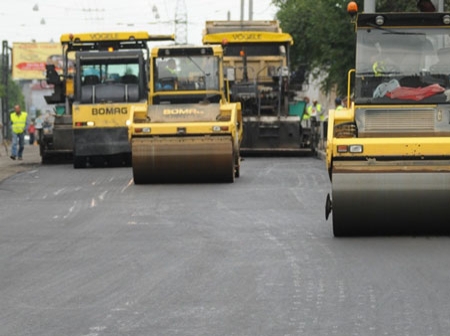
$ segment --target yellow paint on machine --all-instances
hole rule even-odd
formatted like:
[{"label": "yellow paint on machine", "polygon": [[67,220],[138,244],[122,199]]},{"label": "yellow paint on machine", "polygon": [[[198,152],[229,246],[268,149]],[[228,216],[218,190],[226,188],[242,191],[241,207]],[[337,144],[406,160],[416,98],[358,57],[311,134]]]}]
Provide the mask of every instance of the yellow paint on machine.
[{"label": "yellow paint on machine", "polygon": [[76,122],[86,122],[90,121],[94,123],[95,127],[126,127],[132,111],[141,109],[146,110],[148,104],[144,103],[135,103],[131,104],[107,104],[79,105],[73,105],[73,113],[74,127],[79,127]]}]

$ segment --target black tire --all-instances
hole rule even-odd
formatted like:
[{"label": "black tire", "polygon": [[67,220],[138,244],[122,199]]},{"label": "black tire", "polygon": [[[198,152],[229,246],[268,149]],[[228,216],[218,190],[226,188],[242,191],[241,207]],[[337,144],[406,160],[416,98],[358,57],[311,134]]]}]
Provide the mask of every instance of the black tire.
[{"label": "black tire", "polygon": [[240,159],[239,154],[235,159],[235,178],[239,178],[240,176]]},{"label": "black tire", "polygon": [[84,157],[76,156],[74,154],[73,159],[73,165],[74,169],[86,168],[86,159]]}]

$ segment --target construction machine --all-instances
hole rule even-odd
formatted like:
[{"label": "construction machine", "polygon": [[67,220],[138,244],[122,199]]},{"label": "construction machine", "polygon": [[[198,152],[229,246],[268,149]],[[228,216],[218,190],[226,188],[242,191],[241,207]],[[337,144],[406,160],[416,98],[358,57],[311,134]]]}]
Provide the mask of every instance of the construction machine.
[{"label": "construction machine", "polygon": [[178,182],[233,182],[240,174],[240,145],[243,131],[241,107],[239,103],[230,103],[225,94],[222,60],[223,51],[220,45],[203,46],[173,45],[153,48],[151,52],[151,65],[150,96],[148,108],[140,107],[133,110],[130,122],[130,140],[132,152],[132,170],[135,184]]},{"label": "construction machine", "polygon": [[[54,86],[52,95],[48,96],[44,96],[47,104],[54,105],[54,110],[51,116],[47,114],[45,120],[41,120],[42,128],[37,130],[37,141],[39,145],[41,160],[42,164],[73,162],[73,144],[72,121],[71,106],[73,101],[74,87],[74,79],[71,73],[74,67],[69,67],[70,61],[68,57],[68,53],[65,53],[65,48],[63,43],[62,53],[63,67],[57,67],[54,63],[46,64],[46,83]],[[49,120],[52,115],[51,121]]]},{"label": "construction machine", "polygon": [[310,151],[314,149],[310,137],[310,127],[301,127],[301,122],[305,108],[305,101],[296,99],[296,94],[290,86],[291,82],[289,48],[294,43],[291,35],[283,32],[277,20],[272,21],[206,21],[203,37],[203,44],[222,44],[224,51],[224,61],[225,73],[229,86],[231,101],[240,102],[243,110],[244,134],[241,149],[241,153],[286,153]]},{"label": "construction machine", "polygon": [[54,64],[47,64],[47,81],[55,86],[54,95],[46,97],[47,103],[55,104],[56,114],[52,137],[47,141],[42,141],[41,152],[43,160],[53,152],[64,151],[73,155],[73,168],[80,168],[88,166],[119,165],[131,165],[131,150],[128,138],[128,125],[126,124],[133,109],[146,107],[148,103],[149,61],[149,41],[167,41],[174,40],[174,35],[154,35],[141,31],[135,32],[114,32],[71,34],[62,34],[61,41],[63,51],[62,76]]},{"label": "construction machine", "polygon": [[401,234],[437,234],[450,232],[450,214],[447,209],[450,198],[450,72],[449,57],[444,56],[450,52],[450,13],[372,13],[358,14],[356,3],[352,2],[348,8],[353,15],[356,28],[356,68],[349,71],[349,93],[348,108],[329,111],[326,163],[333,189],[325,202],[326,218],[332,214],[334,236]]}]

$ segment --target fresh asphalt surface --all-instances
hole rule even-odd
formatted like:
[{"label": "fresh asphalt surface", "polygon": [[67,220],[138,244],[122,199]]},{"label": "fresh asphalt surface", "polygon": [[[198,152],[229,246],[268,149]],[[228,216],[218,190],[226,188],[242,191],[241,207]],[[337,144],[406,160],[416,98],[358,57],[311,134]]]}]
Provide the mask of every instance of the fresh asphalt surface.
[{"label": "fresh asphalt surface", "polygon": [[30,163],[26,170],[7,177],[0,184],[0,313],[0,335],[92,336],[115,335],[251,336],[342,335],[442,336],[450,330],[449,308],[450,296],[450,246],[448,237],[383,237],[340,239],[333,237],[331,221],[324,221],[324,204],[330,185],[323,161],[310,157],[294,158],[252,158],[242,161],[241,176],[234,184],[189,184],[133,185],[131,168],[73,169],[71,165],[42,165]]}]

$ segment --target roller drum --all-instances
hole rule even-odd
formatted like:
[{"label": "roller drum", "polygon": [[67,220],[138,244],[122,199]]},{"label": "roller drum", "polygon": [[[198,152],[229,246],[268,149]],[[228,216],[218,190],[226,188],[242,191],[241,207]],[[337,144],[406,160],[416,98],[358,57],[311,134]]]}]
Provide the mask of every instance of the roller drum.
[{"label": "roller drum", "polygon": [[450,234],[450,172],[417,172],[335,173],[332,177],[332,208],[333,230],[335,236],[376,235],[391,234],[395,235],[414,234]]},{"label": "roller drum", "polygon": [[172,137],[136,138],[132,139],[132,160],[133,176],[135,184],[154,183],[183,182],[233,182],[235,177],[232,138],[227,136],[190,137],[184,136],[182,137]]}]

